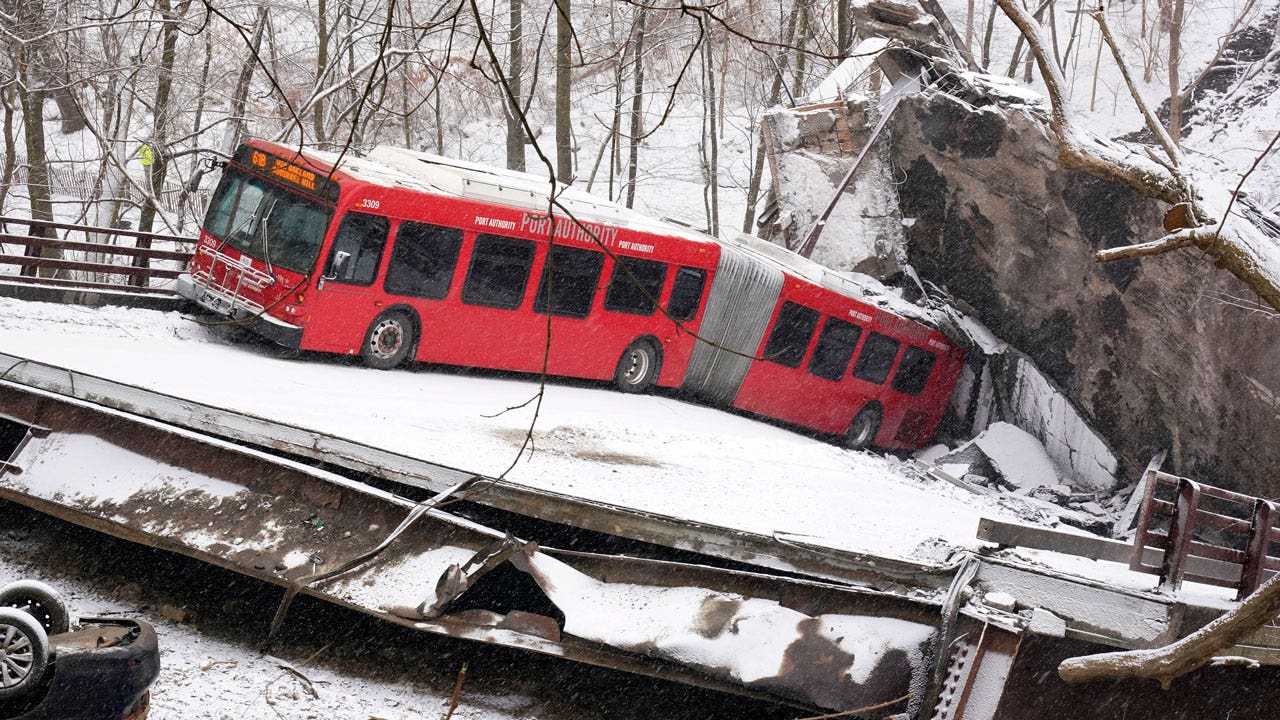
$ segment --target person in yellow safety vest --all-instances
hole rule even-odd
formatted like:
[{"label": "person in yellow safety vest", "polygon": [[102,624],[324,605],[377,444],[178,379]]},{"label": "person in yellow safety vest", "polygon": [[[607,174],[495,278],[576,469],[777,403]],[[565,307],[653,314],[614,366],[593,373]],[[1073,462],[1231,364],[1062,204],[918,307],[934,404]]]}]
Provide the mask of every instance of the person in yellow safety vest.
[{"label": "person in yellow safety vest", "polygon": [[143,142],[138,151],[141,163],[143,167],[150,167],[154,161],[154,150],[150,144]]}]

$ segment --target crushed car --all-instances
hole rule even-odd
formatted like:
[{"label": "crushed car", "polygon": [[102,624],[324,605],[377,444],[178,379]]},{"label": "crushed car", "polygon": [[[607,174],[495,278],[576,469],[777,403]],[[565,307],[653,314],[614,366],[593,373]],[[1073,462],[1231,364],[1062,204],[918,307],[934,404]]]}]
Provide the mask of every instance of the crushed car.
[{"label": "crushed car", "polygon": [[141,720],[148,715],[151,684],[159,674],[158,642],[153,628],[143,621],[108,618],[82,618],[74,624],[64,601],[54,589],[39,581],[23,580],[0,587],[0,720]]}]

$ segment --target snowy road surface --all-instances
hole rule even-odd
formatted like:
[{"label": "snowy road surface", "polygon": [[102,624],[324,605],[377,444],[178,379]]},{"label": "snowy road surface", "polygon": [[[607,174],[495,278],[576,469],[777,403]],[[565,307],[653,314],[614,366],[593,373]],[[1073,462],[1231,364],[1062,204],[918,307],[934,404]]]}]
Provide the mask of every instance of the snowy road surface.
[{"label": "snowy road surface", "polygon": [[[617,505],[765,535],[783,534],[828,547],[893,557],[937,560],[937,539],[951,546],[974,547],[979,516],[1015,519],[996,502],[942,483],[924,483],[906,474],[895,459],[851,451],[751,419],[661,396],[627,396],[608,389],[552,382],[548,387],[535,430],[535,452],[522,458],[507,476],[511,482]],[[511,463],[532,417],[537,382],[416,369],[384,372],[329,358],[281,359],[264,346],[226,341],[223,332],[207,329],[176,313],[70,306],[0,299],[0,351],[340,436],[421,459],[488,475],[500,475]]]}]

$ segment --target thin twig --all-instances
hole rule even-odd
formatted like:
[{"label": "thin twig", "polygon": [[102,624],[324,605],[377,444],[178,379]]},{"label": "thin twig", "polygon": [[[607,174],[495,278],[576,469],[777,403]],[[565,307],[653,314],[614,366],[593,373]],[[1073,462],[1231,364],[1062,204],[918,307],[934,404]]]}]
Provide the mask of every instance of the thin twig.
[{"label": "thin twig", "polygon": [[898,704],[910,699],[911,694],[909,693],[898,698],[877,704],[856,709],[834,713],[816,716],[812,716],[796,719],[799,720],[829,720],[867,713],[887,708]]},{"label": "thin twig", "polygon": [[443,720],[451,720],[453,714],[458,705],[462,688],[466,678],[468,666],[464,661],[458,674],[448,710]]}]

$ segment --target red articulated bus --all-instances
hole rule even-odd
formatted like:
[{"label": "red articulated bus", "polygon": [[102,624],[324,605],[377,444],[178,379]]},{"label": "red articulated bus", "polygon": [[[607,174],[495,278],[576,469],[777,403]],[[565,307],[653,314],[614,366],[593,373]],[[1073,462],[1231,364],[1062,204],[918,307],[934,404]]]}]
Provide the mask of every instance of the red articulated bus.
[{"label": "red articulated bus", "polygon": [[757,238],[716,239],[672,223],[655,220],[569,187],[558,197],[575,219],[548,216],[547,179],[396,148],[377,147],[365,158],[338,156],[252,141],[237,149],[212,197],[195,255],[178,292],[220,315],[241,320],[260,335],[294,349],[361,355],[371,367],[389,369],[411,360],[525,372],[541,372],[550,317],[551,338],[547,367],[551,375],[613,381],[622,391],[639,392],[655,386],[679,388],[714,404],[725,405],[842,438],[849,447],[917,448],[933,436],[963,366],[965,352],[938,330],[869,302],[852,280]]}]

